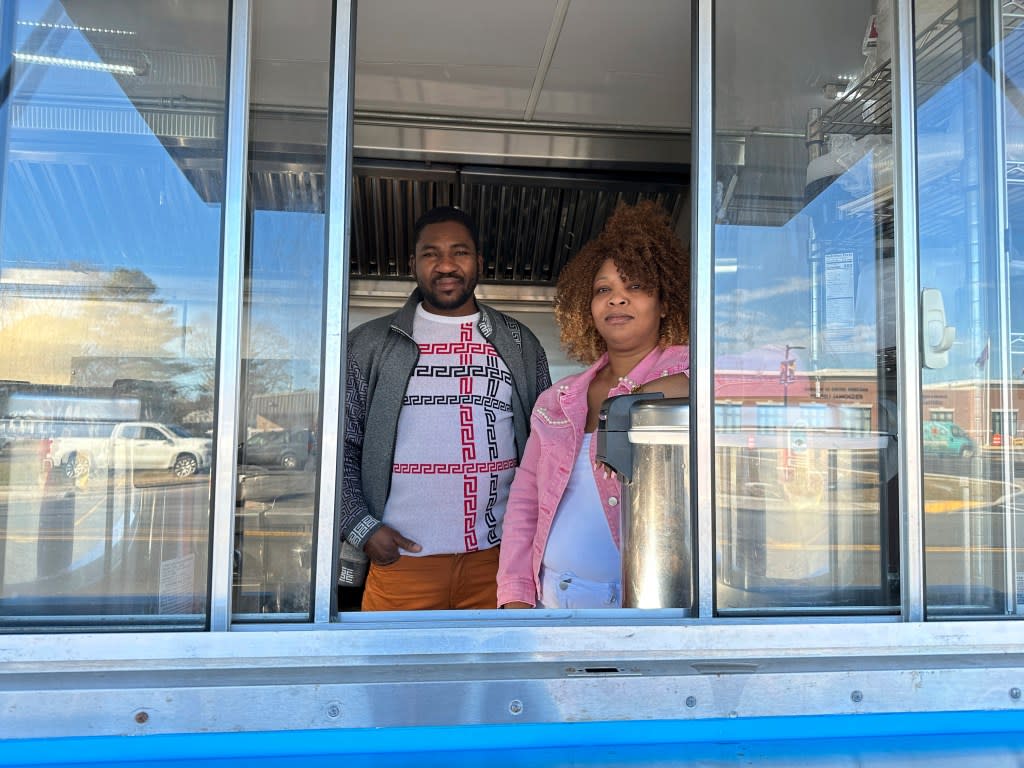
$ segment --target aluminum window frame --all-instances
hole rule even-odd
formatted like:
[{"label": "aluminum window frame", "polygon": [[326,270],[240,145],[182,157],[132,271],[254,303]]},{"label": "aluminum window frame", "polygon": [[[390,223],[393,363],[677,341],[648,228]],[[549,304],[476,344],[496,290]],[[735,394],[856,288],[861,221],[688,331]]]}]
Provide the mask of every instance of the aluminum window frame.
[{"label": "aluminum window frame", "polygon": [[[7,713],[1,740],[79,736],[459,725],[639,720],[720,721],[777,716],[1014,711],[1020,715],[1024,644],[1007,641],[1007,626],[1000,620],[924,622],[920,446],[901,440],[901,564],[904,580],[900,619],[879,617],[736,619],[713,618],[713,419],[711,378],[695,381],[695,402],[705,413],[693,421],[700,557],[698,618],[684,619],[673,611],[596,611],[577,618],[564,611],[333,615],[338,449],[324,442],[318,490],[313,621],[295,624],[231,624],[230,569],[234,499],[233,443],[220,441],[215,480],[210,632],[152,632],[4,635],[0,667],[0,711]],[[331,112],[324,360],[344,360],[349,288],[348,251],[355,1],[336,2]],[[919,434],[920,414],[914,169],[912,1],[897,0],[898,192],[897,258],[902,279],[900,344],[904,434]],[[695,104],[694,185],[694,342],[696,365],[710,371],[713,331],[707,306],[711,296],[713,154],[710,115],[714,0],[693,0]],[[217,403],[220,435],[234,434],[237,418],[237,353],[240,323],[247,103],[231,103],[228,134],[231,207],[224,212],[224,276]],[[231,97],[237,99],[250,64],[251,1],[232,4]],[[343,432],[343,376],[324,365],[322,426]]]}]

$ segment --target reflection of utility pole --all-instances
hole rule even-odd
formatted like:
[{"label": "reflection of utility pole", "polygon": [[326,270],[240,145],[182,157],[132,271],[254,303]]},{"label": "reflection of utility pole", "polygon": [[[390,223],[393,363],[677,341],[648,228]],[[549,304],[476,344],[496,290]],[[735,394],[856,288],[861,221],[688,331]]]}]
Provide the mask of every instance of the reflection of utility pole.
[{"label": "reflection of utility pole", "polygon": [[187,345],[186,345],[188,329],[188,302],[186,299],[183,303],[181,326],[181,356],[183,359],[187,357]]},{"label": "reflection of utility pole", "polygon": [[788,407],[788,385],[795,381],[795,370],[796,360],[790,358],[790,352],[794,350],[804,350],[807,346],[785,344],[785,356],[780,365],[780,382],[783,386],[784,390],[784,407]]}]

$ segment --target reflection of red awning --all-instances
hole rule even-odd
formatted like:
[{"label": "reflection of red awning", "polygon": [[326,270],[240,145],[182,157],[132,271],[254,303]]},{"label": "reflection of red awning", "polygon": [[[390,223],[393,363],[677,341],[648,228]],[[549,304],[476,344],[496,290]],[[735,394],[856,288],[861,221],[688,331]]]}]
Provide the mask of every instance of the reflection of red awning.
[{"label": "reflection of red awning", "polygon": [[810,377],[797,374],[792,382],[785,386],[780,382],[778,371],[767,373],[728,373],[715,375],[715,396],[719,399],[781,399],[785,396],[796,399],[807,397],[813,392]]}]

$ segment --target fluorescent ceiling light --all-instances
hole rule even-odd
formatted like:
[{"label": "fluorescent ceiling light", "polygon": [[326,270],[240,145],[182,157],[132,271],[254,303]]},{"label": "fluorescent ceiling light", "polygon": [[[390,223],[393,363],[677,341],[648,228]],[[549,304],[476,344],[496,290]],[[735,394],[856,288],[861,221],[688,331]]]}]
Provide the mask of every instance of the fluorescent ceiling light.
[{"label": "fluorescent ceiling light", "polygon": [[134,76],[142,74],[145,70],[133,65],[125,64],[112,64],[100,61],[91,61],[87,60],[48,56],[15,52],[13,57],[19,62],[85,70],[107,72],[115,74]]},{"label": "fluorescent ceiling light", "polygon": [[138,33],[132,31],[107,28],[84,27],[68,24],[60,24],[37,21],[19,20],[16,25],[58,30],[76,31],[116,35],[133,36]]}]

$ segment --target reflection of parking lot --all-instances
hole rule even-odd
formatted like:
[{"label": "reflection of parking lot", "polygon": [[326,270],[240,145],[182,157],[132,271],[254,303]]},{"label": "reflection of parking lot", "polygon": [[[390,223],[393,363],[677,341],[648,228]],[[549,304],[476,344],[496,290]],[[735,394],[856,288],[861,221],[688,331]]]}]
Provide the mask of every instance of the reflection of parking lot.
[{"label": "reflection of parking lot", "polygon": [[209,527],[209,476],[178,480],[162,472],[159,482],[136,484],[112,471],[102,484],[94,476],[84,488],[62,480],[39,484],[9,483],[2,498],[4,516],[1,594],[6,599],[16,598],[7,611],[13,615],[58,598],[66,599],[62,611],[108,613],[202,613],[204,604]]},{"label": "reflection of parking lot", "polygon": [[879,451],[873,447],[849,451],[801,447],[795,452],[789,443],[785,449],[720,449],[716,455],[718,604],[721,610],[755,610],[767,608],[803,608],[817,610],[843,606],[850,610],[889,605],[891,600],[887,584],[883,583],[883,533],[887,519],[884,487],[880,483]]},{"label": "reflection of parking lot", "polygon": [[[11,615],[41,610],[40,606],[58,597],[88,613],[198,614],[204,610],[210,530],[209,513],[211,475],[207,472],[181,479],[167,470],[102,469],[72,479],[40,459],[40,452],[28,446],[0,458],[0,600],[17,602],[2,609]],[[308,608],[315,472],[244,466],[239,474],[236,520],[236,610],[244,612],[304,611]]]},{"label": "reflection of parking lot", "polygon": [[[1024,508],[1019,497],[1022,491],[1020,478],[1024,478],[1024,463],[1019,456],[1007,468],[1000,450],[983,449],[971,458],[926,457],[924,464],[924,524],[927,584],[927,600],[931,610],[937,613],[1001,612],[1007,595],[1013,595],[1017,588],[1007,579],[1006,550],[1020,547],[1008,538],[1014,529],[1023,530],[1024,520],[1015,519]],[[1012,486],[1005,482],[1008,468],[1011,472]]]},{"label": "reflection of parking lot", "polygon": [[[724,591],[718,598],[723,609],[771,606],[853,605],[859,599],[862,605],[891,604],[899,595],[886,587],[886,567],[894,568],[898,558],[898,507],[895,475],[883,484],[877,455],[872,452],[829,456],[825,450],[793,454],[778,450],[718,451],[716,483],[717,569]],[[985,450],[975,457],[925,457],[923,471],[927,569],[930,601],[945,605],[954,594],[971,610],[992,610],[1005,590],[1005,556],[1010,519],[1023,506],[1015,499],[1022,486],[1018,483],[1007,493],[1001,457]],[[1024,519],[1015,527],[1024,531]]]},{"label": "reflection of parking lot", "polygon": [[284,612],[306,613],[309,609],[314,496],[316,473],[309,471],[293,471],[246,466],[240,468],[238,480],[236,526],[235,598],[236,610],[243,613]]},{"label": "reflection of parking lot", "polygon": [[[162,605],[198,606],[204,601],[209,527],[210,474],[181,479],[163,470],[109,471],[92,475],[86,485],[77,485],[41,464],[36,451],[16,449],[0,459],[0,495],[4,510],[2,594],[83,597],[132,595],[133,605],[155,611]],[[880,486],[878,459],[832,463],[812,450],[791,462],[779,451],[752,452],[738,461],[719,458],[718,501],[719,577],[748,589],[768,589],[773,585],[826,587],[814,597],[839,595],[833,589],[875,590],[876,600],[888,599],[880,588],[885,521],[899,512]],[[236,515],[236,609],[242,612],[305,612],[308,608],[316,472],[248,467],[239,473]],[[951,586],[954,594],[965,583],[984,585],[990,592],[1003,588],[1006,511],[1020,508],[1005,497],[1000,454],[987,450],[975,458],[926,459],[924,477],[928,583]],[[168,604],[169,595],[187,591],[189,599]]]}]

